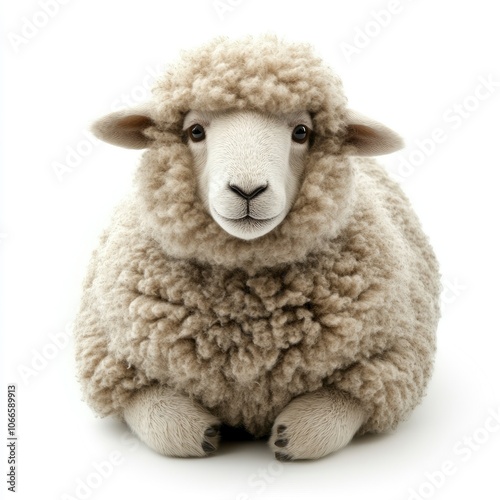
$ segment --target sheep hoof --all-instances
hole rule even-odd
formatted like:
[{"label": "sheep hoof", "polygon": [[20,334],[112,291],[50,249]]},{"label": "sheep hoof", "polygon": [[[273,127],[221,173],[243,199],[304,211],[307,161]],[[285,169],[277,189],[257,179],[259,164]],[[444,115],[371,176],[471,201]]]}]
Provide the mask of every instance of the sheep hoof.
[{"label": "sheep hoof", "polygon": [[216,447],[211,443],[207,441],[204,441],[202,444],[202,449],[208,454],[209,454],[213,453],[216,449]]},{"label": "sheep hoof", "polygon": [[215,437],[219,435],[220,427],[221,426],[212,426],[208,428],[205,431],[204,435],[207,437]]},{"label": "sheep hoof", "polygon": [[287,446],[288,442],[288,439],[279,439],[275,441],[274,445],[281,448]]},{"label": "sheep hoof", "polygon": [[179,394],[165,386],[152,386],[140,390],[133,396],[124,410],[124,418],[129,426],[141,440],[154,450],[164,455],[179,457],[204,457],[215,452],[218,446],[220,438],[219,432],[220,424],[217,418],[200,405],[184,395]]},{"label": "sheep hoof", "polygon": [[314,459],[323,457],[342,448],[349,443],[366,418],[365,413],[358,403],[348,395],[329,388],[325,388],[296,398],[289,403],[277,417],[274,425],[269,443],[278,461],[287,461],[301,459]]}]

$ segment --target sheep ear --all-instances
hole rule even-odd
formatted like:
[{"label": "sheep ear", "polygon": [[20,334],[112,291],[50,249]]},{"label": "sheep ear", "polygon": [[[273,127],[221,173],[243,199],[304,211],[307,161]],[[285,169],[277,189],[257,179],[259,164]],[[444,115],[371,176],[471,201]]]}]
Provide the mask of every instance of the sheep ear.
[{"label": "sheep ear", "polygon": [[359,156],[374,156],[388,154],[403,148],[404,144],[403,139],[391,129],[380,123],[352,110],[348,110],[347,117],[347,136],[346,143],[355,147],[353,154]]},{"label": "sheep ear", "polygon": [[144,106],[139,108],[114,112],[105,116],[93,123],[91,129],[95,136],[100,139],[111,144],[132,149],[140,149],[147,148],[153,141],[144,134],[145,129],[155,124],[147,107]]}]

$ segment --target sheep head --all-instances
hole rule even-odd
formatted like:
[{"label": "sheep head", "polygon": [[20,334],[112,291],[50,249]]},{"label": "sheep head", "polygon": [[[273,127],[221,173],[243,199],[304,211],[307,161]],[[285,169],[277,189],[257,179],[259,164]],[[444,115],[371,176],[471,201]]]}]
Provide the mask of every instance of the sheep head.
[{"label": "sheep head", "polygon": [[340,80],[303,44],[285,44],[272,36],[235,42],[219,38],[198,51],[187,52],[156,86],[151,103],[138,109],[113,113],[96,122],[92,128],[97,137],[116,145],[133,148],[147,148],[137,175],[140,208],[145,224],[167,252],[175,256],[239,267],[273,265],[302,258],[325,239],[335,237],[346,222],[353,208],[354,186],[353,156],[386,154],[400,148],[403,141],[390,129],[347,108]]}]

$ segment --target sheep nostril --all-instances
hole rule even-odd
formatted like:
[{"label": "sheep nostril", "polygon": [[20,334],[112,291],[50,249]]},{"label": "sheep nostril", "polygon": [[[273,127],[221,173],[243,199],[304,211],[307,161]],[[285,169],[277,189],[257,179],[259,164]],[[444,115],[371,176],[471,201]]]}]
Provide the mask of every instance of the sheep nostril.
[{"label": "sheep nostril", "polygon": [[269,184],[263,185],[262,185],[254,189],[250,192],[247,192],[238,186],[233,184],[229,184],[229,188],[240,196],[246,200],[250,200],[256,197],[262,193],[267,189],[268,185]]}]

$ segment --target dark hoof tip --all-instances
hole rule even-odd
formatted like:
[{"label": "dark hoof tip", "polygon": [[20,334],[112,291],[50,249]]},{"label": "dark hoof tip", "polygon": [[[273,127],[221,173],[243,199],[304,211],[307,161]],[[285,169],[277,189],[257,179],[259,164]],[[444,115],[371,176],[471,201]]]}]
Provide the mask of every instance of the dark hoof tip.
[{"label": "dark hoof tip", "polygon": [[207,453],[213,453],[215,450],[216,449],[214,445],[206,441],[205,440],[202,444],[202,449]]},{"label": "dark hoof tip", "polygon": [[279,439],[274,442],[275,446],[282,448],[288,445],[288,439]]},{"label": "dark hoof tip", "polygon": [[281,462],[287,462],[292,461],[292,458],[288,455],[284,453],[280,452],[276,452],[275,455],[276,459]]},{"label": "dark hoof tip", "polygon": [[214,437],[218,435],[220,428],[220,426],[214,426],[207,428],[204,434],[207,437]]},{"label": "dark hoof tip", "polygon": [[280,434],[284,433],[286,431],[287,427],[284,425],[279,425],[277,428],[277,433]]}]

